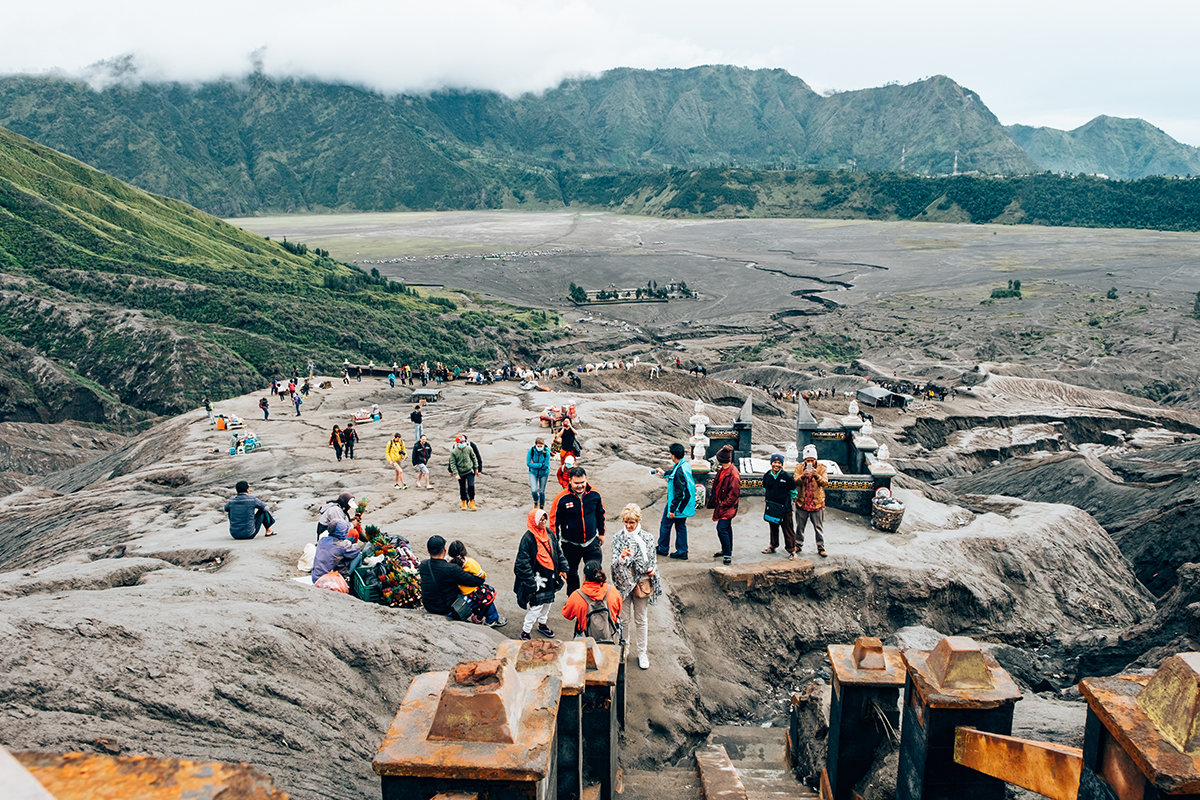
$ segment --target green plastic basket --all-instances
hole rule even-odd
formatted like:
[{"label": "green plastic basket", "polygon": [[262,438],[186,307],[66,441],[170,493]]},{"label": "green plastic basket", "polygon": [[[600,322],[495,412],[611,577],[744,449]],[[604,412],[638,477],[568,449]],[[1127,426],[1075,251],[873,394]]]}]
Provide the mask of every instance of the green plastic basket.
[{"label": "green plastic basket", "polygon": [[377,583],[368,583],[367,578],[371,569],[367,567],[359,567],[352,571],[350,590],[353,595],[366,602],[375,603],[381,603],[381,593]]}]

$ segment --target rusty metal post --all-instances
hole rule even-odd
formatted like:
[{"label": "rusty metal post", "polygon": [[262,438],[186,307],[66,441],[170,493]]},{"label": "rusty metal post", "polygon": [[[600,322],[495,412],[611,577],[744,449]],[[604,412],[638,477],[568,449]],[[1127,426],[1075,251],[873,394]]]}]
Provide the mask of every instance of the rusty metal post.
[{"label": "rusty metal post", "polygon": [[581,800],[583,789],[582,701],[585,684],[587,652],[583,640],[566,642],[554,640],[524,641],[506,640],[498,647],[498,657],[508,659],[513,662],[518,673],[553,675],[560,679],[562,696],[559,703],[557,722],[557,800]]},{"label": "rusty metal post", "polygon": [[626,652],[630,645],[627,641],[622,649],[618,667],[617,680],[615,691],[615,701],[617,718],[619,730],[624,732],[626,724],[626,681],[627,677],[626,658]]},{"label": "rusty metal post", "polygon": [[1078,800],[1156,800],[1160,798],[1200,798],[1200,653],[1184,653],[1167,658],[1153,676],[1129,675],[1085,679],[1078,685],[1089,706],[1084,736],[1082,772]]},{"label": "rusty metal post", "polygon": [[620,668],[622,651],[621,646],[598,644],[592,637],[584,640],[587,649],[585,683],[582,705],[583,779],[584,787],[599,785],[599,800],[613,800],[617,779],[618,747],[616,689],[618,672]]},{"label": "rusty metal post", "polygon": [[556,728],[563,682],[555,675],[518,673],[513,662],[503,657],[488,661],[459,663],[452,672],[426,673],[415,678],[375,757],[372,767],[381,778],[383,800],[429,800],[441,794],[478,794],[491,800],[553,800],[556,795]]},{"label": "rusty metal post", "polygon": [[897,648],[884,648],[879,638],[859,637],[854,645],[829,645],[827,650],[832,667],[832,684],[826,769],[833,796],[836,800],[852,800],[854,787],[870,768],[877,749],[884,740],[897,737],[900,725],[898,699],[906,678],[904,659]]},{"label": "rusty metal post", "polygon": [[992,733],[1011,734],[1014,707],[1021,694],[1009,675],[970,638],[951,636],[944,639],[931,651],[904,651],[907,671],[896,793],[897,800],[955,800],[968,797],[974,800],[1004,800],[1005,782],[956,763],[954,759],[955,729],[961,726]]}]

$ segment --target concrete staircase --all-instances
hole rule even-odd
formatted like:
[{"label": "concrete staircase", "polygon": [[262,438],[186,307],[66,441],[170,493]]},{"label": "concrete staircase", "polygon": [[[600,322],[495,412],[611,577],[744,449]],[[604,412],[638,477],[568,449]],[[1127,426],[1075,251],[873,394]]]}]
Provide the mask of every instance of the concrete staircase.
[{"label": "concrete staircase", "polygon": [[695,768],[678,768],[664,767],[653,771],[639,770],[628,770],[623,773],[624,792],[617,796],[622,800],[702,800],[699,777]]},{"label": "concrete staircase", "polygon": [[786,761],[785,729],[718,725],[710,734],[707,745],[698,750],[696,756],[700,775],[701,795],[705,800],[797,800],[819,796],[795,778]]}]

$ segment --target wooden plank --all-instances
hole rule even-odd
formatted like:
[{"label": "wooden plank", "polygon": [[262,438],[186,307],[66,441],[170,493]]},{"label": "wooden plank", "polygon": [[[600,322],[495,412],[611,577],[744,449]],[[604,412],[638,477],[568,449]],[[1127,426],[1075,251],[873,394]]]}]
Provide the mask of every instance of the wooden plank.
[{"label": "wooden plank", "polygon": [[1081,749],[1057,744],[1034,741],[961,727],[956,729],[954,759],[956,763],[1055,800],[1077,800],[1083,760]]}]

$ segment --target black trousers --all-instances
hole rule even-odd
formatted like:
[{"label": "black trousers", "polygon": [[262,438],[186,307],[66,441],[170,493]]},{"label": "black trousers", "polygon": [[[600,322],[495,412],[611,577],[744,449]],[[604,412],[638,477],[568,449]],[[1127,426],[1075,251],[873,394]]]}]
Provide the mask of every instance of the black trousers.
[{"label": "black trousers", "polygon": [[345,456],[350,459],[354,459],[354,447],[355,443],[352,441],[347,441],[344,446]]},{"label": "black trousers", "polygon": [[467,474],[458,476],[459,487],[460,491],[460,500],[465,501],[474,500],[475,496],[475,473],[469,473]]},{"label": "black trousers", "polygon": [[567,592],[568,596],[580,587],[579,566],[593,560],[603,562],[602,547],[597,537],[590,545],[583,546],[564,540],[560,540],[562,552],[568,564],[567,577]]}]

